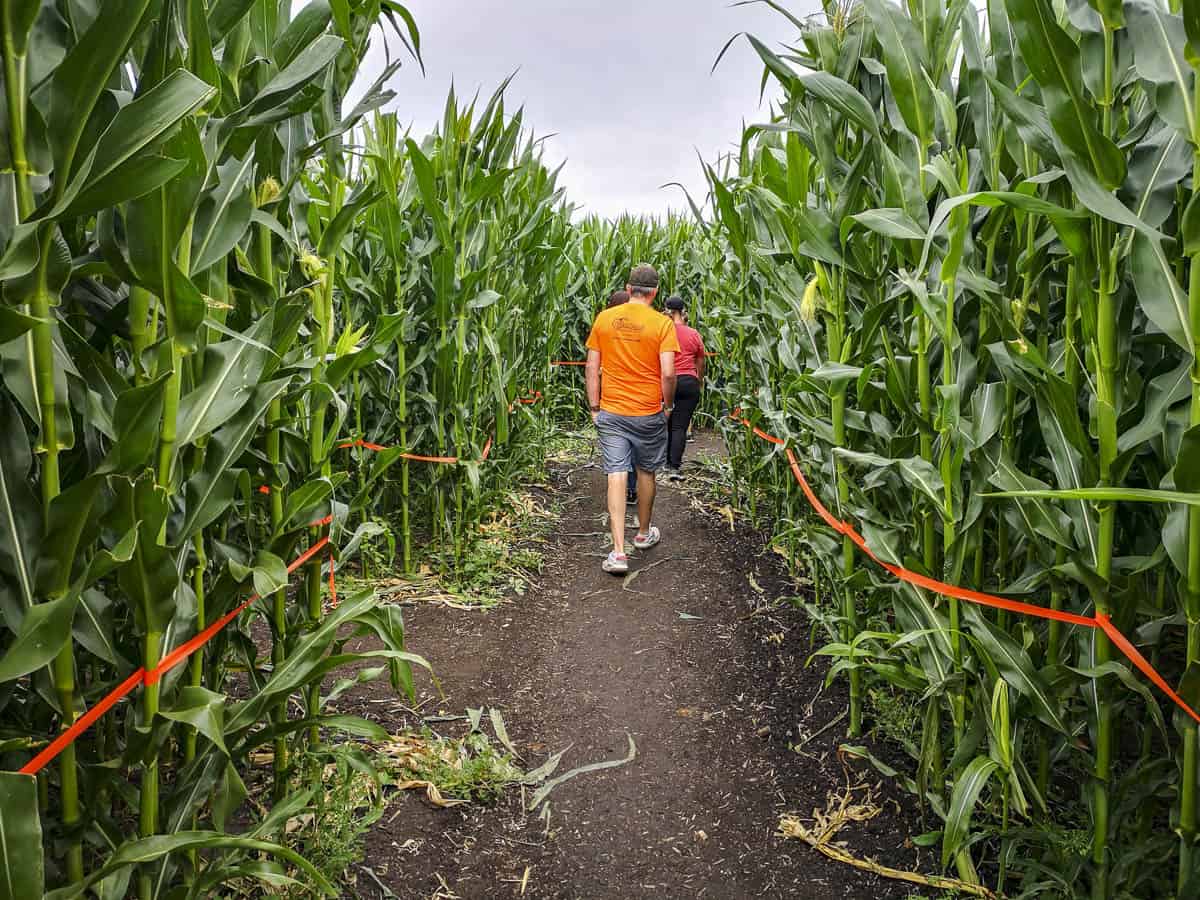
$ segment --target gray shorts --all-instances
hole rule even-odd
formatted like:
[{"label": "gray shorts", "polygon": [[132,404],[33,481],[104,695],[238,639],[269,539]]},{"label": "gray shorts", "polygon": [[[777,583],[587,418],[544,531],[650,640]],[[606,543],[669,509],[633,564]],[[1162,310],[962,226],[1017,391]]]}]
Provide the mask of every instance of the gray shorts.
[{"label": "gray shorts", "polygon": [[633,466],[650,473],[656,473],[666,465],[668,433],[666,419],[661,413],[645,416],[622,416],[602,410],[597,415],[597,426],[603,461],[603,469],[606,474],[629,472]]}]

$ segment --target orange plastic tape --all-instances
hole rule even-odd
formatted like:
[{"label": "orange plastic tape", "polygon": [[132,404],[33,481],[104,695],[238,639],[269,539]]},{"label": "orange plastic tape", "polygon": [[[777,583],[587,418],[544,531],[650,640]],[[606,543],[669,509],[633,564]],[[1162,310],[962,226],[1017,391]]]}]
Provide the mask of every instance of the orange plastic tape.
[{"label": "orange plastic tape", "polygon": [[[68,746],[74,742],[110,709],[140,685],[154,685],[168,672],[185,661],[252,604],[261,597],[255,594],[239,606],[163,657],[153,670],[137,669],[130,676],[60,734],[45,748],[19,770],[20,774],[34,776],[51,762]],[[330,543],[328,536],[322,538],[289,565],[286,570],[291,574]],[[331,516],[312,524],[317,527],[329,524],[333,520]],[[331,590],[333,590],[333,572],[331,555]]]},{"label": "orange plastic tape", "polygon": [[[865,555],[899,580],[941,595],[1022,615],[1057,621],[1082,627],[1099,628],[1126,657],[1174,703],[1199,724],[1200,715],[1184,701],[1126,637],[1114,626],[1106,615],[1099,613],[1092,617],[1042,607],[949,584],[884,561],[871,550],[866,541],[851,524],[836,517],[818,498],[805,477],[793,451],[787,447],[786,456],[790,469],[811,507],[831,529],[849,538]],[[786,442],[759,429],[741,415],[741,409],[735,409],[730,416],[762,439],[779,446],[785,446]]]},{"label": "orange plastic tape", "polygon": [[[35,775],[56,758],[64,749],[75,741],[112,707],[140,685],[150,685],[159,682],[165,674],[185,661],[251,605],[261,598],[256,593],[233,610],[163,657],[153,670],[138,669],[59,735],[20,770],[20,774]],[[330,544],[329,536],[324,536],[286,567],[289,575],[310,560]],[[432,463],[456,464],[460,461],[457,457],[429,457],[403,453],[401,458]],[[357,447],[377,452],[390,448],[362,440],[356,440],[338,445],[341,449]],[[335,563],[331,553],[329,559],[329,585],[332,605],[336,606],[338,602],[335,578]],[[535,392],[530,396],[517,399],[516,403],[528,405],[544,399],[542,392]],[[481,462],[486,461],[493,446],[493,438],[489,437],[482,454]],[[314,523],[309,527],[321,527],[332,523],[332,516],[328,516]],[[270,486],[263,485],[257,490],[262,494],[270,494]]]},{"label": "orange plastic tape", "polygon": [[553,366],[586,366],[586,361],[555,361],[550,364]]},{"label": "orange plastic tape", "polygon": [[[413,461],[452,465],[458,464],[463,461],[458,457],[445,456],[441,457],[402,453],[399,458]],[[339,445],[341,449],[360,447],[376,452],[394,449],[359,439],[354,441],[346,442]],[[514,411],[517,405],[532,405],[544,399],[544,395],[538,390],[528,396],[518,398],[507,408],[510,413]],[[483,462],[487,460],[493,447],[494,436],[489,436],[481,455],[479,462]]]}]

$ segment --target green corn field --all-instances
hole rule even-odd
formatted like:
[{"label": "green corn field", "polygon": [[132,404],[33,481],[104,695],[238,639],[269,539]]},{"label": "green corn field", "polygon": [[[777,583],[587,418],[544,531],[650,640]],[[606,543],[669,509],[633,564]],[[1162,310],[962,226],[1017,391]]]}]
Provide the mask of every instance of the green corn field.
[{"label": "green corn field", "polygon": [[[342,566],[455,572],[513,479],[543,464],[551,432],[584,422],[579,362],[592,318],[635,263],[653,260],[670,292],[684,295],[715,359],[703,415],[726,436],[734,501],[815,587],[805,609],[831,678],[848,685],[845,750],[914,794],[944,872],[1008,897],[1193,897],[1200,893],[1200,730],[1100,630],[987,608],[900,582],[816,517],[779,448],[758,439],[730,413],[783,440],[826,507],[856,527],[881,560],[940,581],[1083,617],[1107,617],[1193,709],[1200,697],[1200,0],[905,0],[829,0],[815,17],[766,0],[795,30],[784,48],[753,38],[772,105],[726,157],[704,166],[708,197],[678,196],[686,212],[661,219],[581,217],[504,84],[491,98],[450,96],[432,134],[414,134],[389,83],[399,68],[423,65],[419,22],[396,0],[294,4],[240,0],[4,0],[0,161],[0,847],[0,897],[218,897],[230,882],[266,891],[293,878],[332,896],[336,886],[284,840],[287,820],[320,800],[299,773],[337,744],[366,771],[374,764],[351,741],[387,737],[375,722],[330,711],[336,673],[358,663],[408,697],[427,662],[396,608],[366,590],[333,597]],[[874,758],[863,742],[881,703],[914,711],[905,771]],[[117,688],[124,696],[34,775],[18,771]],[[374,32],[403,53],[348,104]],[[247,765],[268,753],[272,790],[248,805]],[[252,601],[183,661],[190,640]]]}]

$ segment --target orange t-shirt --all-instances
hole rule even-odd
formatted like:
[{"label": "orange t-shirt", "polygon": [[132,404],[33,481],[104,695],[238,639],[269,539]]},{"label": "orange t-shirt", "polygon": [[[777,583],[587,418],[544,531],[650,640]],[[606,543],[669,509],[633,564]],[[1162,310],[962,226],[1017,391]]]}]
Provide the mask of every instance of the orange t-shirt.
[{"label": "orange t-shirt", "polygon": [[655,414],[662,409],[661,367],[659,353],[676,352],[680,349],[675,328],[671,320],[643,303],[632,301],[602,312],[597,316],[587,343],[587,349],[599,351],[603,368],[601,408],[616,415],[643,416]]}]

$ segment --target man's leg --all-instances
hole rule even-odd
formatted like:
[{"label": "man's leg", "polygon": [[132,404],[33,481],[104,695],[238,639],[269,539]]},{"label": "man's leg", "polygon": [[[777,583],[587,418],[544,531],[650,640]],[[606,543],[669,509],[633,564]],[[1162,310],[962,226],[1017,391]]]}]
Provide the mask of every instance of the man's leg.
[{"label": "man's leg", "polygon": [[638,534],[645,536],[649,534],[652,523],[652,513],[656,495],[656,479],[653,473],[638,469]]},{"label": "man's leg", "polygon": [[[639,436],[634,446],[636,463],[638,467],[639,509],[638,538],[650,538],[653,533],[652,513],[656,495],[656,474],[666,464],[668,431],[666,419],[661,415],[643,417],[639,422]],[[635,540],[635,545],[642,545],[640,540]]]},{"label": "man's leg", "polygon": [[627,509],[627,499],[626,495],[628,480],[628,472],[622,471],[607,475],[607,504],[610,520],[610,527],[614,550],[619,555],[624,554],[625,520]]},{"label": "man's leg", "polygon": [[615,561],[621,568],[609,568],[615,562],[611,557],[603,564],[606,571],[622,572],[626,570],[625,553],[625,533],[626,493],[628,482],[628,472],[633,460],[633,445],[621,418],[602,411],[596,421],[603,462],[603,469],[607,478],[606,503],[610,521],[610,530],[613,541],[613,554],[622,559]]}]

